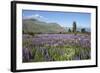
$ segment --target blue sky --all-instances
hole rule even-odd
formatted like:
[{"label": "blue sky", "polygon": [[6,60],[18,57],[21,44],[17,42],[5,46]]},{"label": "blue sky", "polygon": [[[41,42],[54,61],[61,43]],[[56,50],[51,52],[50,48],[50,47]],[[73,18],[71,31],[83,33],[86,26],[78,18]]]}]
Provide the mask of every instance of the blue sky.
[{"label": "blue sky", "polygon": [[78,27],[89,28],[90,28],[91,24],[91,14],[89,13],[85,13],[71,12],[62,12],[48,11],[40,11],[36,10],[38,11],[34,10],[23,10],[22,14],[23,18],[23,19],[32,18],[36,18],[36,19],[50,23],[57,23],[62,26],[65,27],[72,27],[73,21],[76,21]]}]

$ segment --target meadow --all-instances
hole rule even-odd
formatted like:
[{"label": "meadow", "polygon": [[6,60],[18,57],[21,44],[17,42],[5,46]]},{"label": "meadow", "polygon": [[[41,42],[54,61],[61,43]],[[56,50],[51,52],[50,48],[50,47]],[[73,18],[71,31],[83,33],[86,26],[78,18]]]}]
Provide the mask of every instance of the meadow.
[{"label": "meadow", "polygon": [[76,34],[70,33],[64,34],[58,33],[60,34],[43,34],[39,33],[41,34],[23,34],[22,39],[23,37],[23,57],[22,55],[23,59],[23,62],[43,62],[47,61],[45,62],[50,61],[62,61],[77,60],[86,60],[91,59],[91,39],[90,34],[86,33],[80,33]]}]

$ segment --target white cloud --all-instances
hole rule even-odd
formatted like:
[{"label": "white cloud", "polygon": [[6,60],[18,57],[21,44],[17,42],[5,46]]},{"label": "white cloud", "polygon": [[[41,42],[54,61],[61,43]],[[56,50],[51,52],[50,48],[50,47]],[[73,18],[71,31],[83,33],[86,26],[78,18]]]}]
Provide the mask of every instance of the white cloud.
[{"label": "white cloud", "polygon": [[33,15],[36,17],[42,17],[38,14]]},{"label": "white cloud", "polygon": [[32,19],[32,18],[44,21],[44,20],[48,19],[38,14],[34,14],[29,16],[24,16],[23,19]]}]

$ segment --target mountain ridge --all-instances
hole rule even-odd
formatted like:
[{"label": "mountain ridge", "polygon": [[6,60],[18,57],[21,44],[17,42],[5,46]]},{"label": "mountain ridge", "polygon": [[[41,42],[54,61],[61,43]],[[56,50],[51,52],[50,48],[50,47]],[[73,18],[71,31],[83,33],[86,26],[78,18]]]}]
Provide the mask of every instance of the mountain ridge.
[{"label": "mountain ridge", "polygon": [[49,23],[42,21],[40,21],[36,19],[23,19],[23,31],[26,33],[30,32],[35,33],[53,33],[66,32],[66,30],[57,23]]}]

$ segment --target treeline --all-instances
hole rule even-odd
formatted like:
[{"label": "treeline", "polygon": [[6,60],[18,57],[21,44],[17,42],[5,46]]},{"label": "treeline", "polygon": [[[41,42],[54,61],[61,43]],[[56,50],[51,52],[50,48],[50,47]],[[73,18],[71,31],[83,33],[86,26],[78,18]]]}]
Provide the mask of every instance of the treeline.
[{"label": "treeline", "polygon": [[68,32],[78,33],[76,32],[87,33],[88,33],[88,30],[87,32],[85,28],[81,28],[81,30],[79,31],[77,31],[77,25],[75,21],[74,21],[72,25],[73,25],[72,29],[70,29],[69,27]]}]

